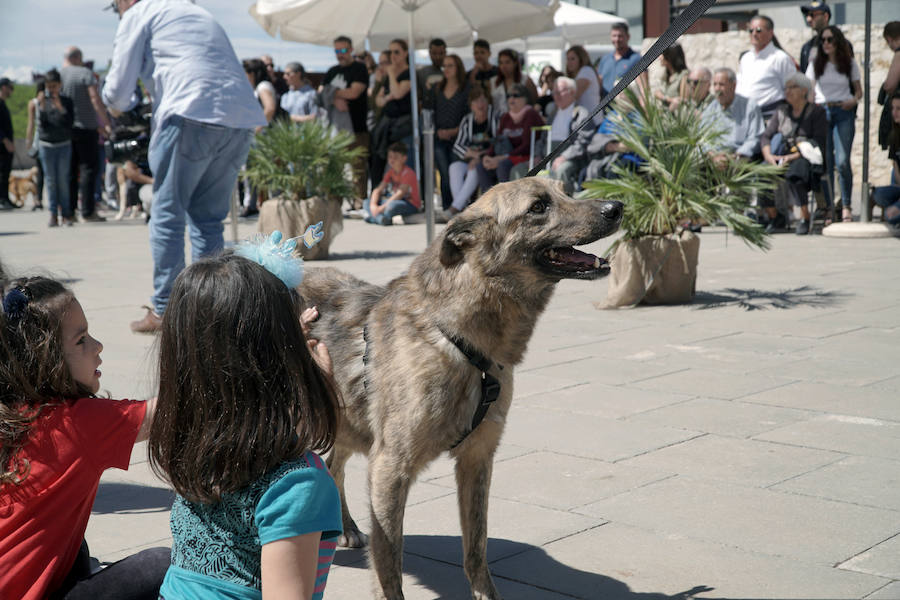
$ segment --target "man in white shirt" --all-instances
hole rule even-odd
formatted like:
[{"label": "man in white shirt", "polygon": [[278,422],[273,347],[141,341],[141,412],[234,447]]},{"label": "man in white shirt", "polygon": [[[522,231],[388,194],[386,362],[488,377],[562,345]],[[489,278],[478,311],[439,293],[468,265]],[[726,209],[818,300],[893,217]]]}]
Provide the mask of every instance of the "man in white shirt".
[{"label": "man in white shirt", "polygon": [[155,179],[149,231],[154,267],[152,304],[144,318],[131,324],[132,332],[153,333],[159,331],[175,278],[184,268],[184,227],[189,224],[193,260],[220,252],[224,246],[223,228],[239,169],[245,163],[254,128],[266,125],[266,119],[224,30],[207,11],[187,0],[116,0],[116,9],[121,18],[116,34],[112,61],[102,93],[103,102],[115,113],[130,109],[137,100],[133,94],[139,77],[154,100],[148,160]]},{"label": "man in white shirt", "polygon": [[785,52],[774,45],[774,23],[768,16],[758,15],[751,20],[749,30],[752,48],[741,56],[736,90],[739,95],[754,100],[761,111],[766,121],[785,100],[784,84],[788,77],[797,72],[797,68],[792,58]]}]

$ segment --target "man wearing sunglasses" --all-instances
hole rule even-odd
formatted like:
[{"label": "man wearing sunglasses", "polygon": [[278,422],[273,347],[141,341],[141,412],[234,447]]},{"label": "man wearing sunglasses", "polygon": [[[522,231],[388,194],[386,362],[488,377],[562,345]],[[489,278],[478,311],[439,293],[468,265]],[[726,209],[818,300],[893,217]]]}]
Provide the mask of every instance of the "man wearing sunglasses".
[{"label": "man wearing sunglasses", "polygon": [[[369,133],[366,121],[368,107],[366,91],[368,87],[369,77],[366,65],[354,59],[352,42],[348,36],[339,36],[333,42],[335,55],[338,63],[327,71],[319,91],[321,92],[326,85],[335,88],[332,98],[332,106],[325,106],[343,113],[349,113],[352,129],[355,139],[353,147],[369,148]],[[354,165],[354,184],[355,196],[351,201],[353,209],[362,209],[364,200],[368,197],[367,188],[367,157],[361,157]]]},{"label": "man wearing sunglasses", "polygon": [[764,119],[768,120],[778,107],[785,102],[784,84],[789,77],[797,72],[797,66],[792,58],[774,44],[774,23],[768,16],[758,15],[751,20],[749,30],[751,50],[741,56],[738,77],[737,93],[756,102],[762,112]]}]

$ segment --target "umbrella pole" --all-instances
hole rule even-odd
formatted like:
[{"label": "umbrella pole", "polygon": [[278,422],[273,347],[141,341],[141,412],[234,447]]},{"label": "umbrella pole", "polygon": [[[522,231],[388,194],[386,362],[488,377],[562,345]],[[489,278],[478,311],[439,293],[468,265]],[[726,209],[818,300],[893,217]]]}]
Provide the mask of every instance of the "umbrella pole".
[{"label": "umbrella pole", "polygon": [[864,57],[864,81],[863,88],[864,92],[863,103],[864,110],[863,125],[862,174],[862,181],[860,211],[860,222],[868,223],[870,219],[869,177],[870,103],[871,19],[871,0],[866,0],[865,7],[865,34]]},{"label": "umbrella pole", "polygon": [[418,112],[417,83],[417,77],[415,59],[414,16],[414,8],[408,10],[408,35],[409,57],[410,83],[410,96],[413,136],[414,162],[417,179],[420,189],[422,178],[420,163],[420,142]]}]

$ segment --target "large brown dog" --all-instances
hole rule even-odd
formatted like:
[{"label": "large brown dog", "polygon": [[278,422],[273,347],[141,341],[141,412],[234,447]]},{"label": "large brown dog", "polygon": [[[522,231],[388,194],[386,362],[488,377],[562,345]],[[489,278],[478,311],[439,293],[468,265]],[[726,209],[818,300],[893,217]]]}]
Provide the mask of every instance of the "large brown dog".
[{"label": "large brown dog", "polygon": [[[451,222],[429,247],[414,260],[408,272],[381,288],[332,269],[309,269],[300,290],[307,303],[318,307],[321,317],[312,327],[311,336],[327,342],[345,405],[337,441],[327,463],[341,491],[344,530],[343,545],[361,547],[366,541],[348,512],[344,492],[345,463],[353,452],[367,453],[372,528],[370,546],[377,598],[402,599],[401,581],[404,510],[410,485],[424,466],[447,450],[455,458],[465,570],[476,599],[499,599],[486,562],[486,514],[493,459],[512,399],[513,366],[521,361],[537,320],[549,301],[556,283],[564,278],[595,279],[609,272],[607,261],[573,249],[573,245],[586,244],[617,231],[623,210],[619,202],[577,201],[565,195],[556,182],[532,178],[496,186]],[[457,446],[458,441],[470,431],[487,382],[500,383],[500,395],[489,406],[483,421]],[[479,354],[493,363],[474,367],[463,351],[474,357]]]}]

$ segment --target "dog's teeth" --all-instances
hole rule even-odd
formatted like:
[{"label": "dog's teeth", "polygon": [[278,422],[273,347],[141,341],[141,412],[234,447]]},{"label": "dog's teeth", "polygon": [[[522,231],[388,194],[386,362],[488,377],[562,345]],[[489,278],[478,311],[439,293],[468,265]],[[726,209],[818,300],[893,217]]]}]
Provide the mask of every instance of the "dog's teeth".
[{"label": "dog's teeth", "polygon": [[555,259],[557,258],[557,254],[555,250],[551,249],[550,251],[549,249],[548,255],[551,259]]},{"label": "dog's teeth", "polygon": [[594,266],[595,269],[599,268],[601,263],[600,264],[600,259],[597,257],[595,257]]}]

